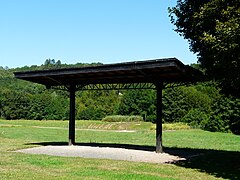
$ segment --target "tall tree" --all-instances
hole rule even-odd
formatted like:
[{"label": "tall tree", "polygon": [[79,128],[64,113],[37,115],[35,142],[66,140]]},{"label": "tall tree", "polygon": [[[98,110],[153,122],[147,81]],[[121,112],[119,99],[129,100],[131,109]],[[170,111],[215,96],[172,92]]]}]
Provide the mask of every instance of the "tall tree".
[{"label": "tall tree", "polygon": [[156,112],[156,99],[154,90],[129,90],[124,92],[121,98],[121,100],[118,106],[116,111],[117,114],[126,115],[139,115],[143,117],[145,121],[150,121],[155,122],[156,118],[155,116]]},{"label": "tall tree", "polygon": [[198,59],[201,64],[206,70],[207,75],[215,79],[220,81],[225,93],[234,95],[240,97],[240,48],[239,44],[240,40],[240,0],[203,0],[199,1],[193,0],[178,0],[176,6],[172,8],[169,8],[170,15],[172,23],[176,26],[176,31],[182,36],[190,42],[190,50],[198,55]]}]

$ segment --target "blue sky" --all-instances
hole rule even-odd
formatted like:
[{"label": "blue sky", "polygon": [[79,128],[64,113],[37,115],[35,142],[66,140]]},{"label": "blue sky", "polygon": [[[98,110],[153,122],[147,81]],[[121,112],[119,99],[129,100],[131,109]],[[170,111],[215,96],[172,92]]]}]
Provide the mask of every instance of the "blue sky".
[{"label": "blue sky", "polygon": [[61,63],[74,64],[80,62],[92,62],[113,63],[171,57],[176,57],[185,64],[196,63],[197,59],[195,55],[189,51],[189,43],[173,31],[174,27],[170,22],[168,15],[167,8],[176,4],[176,0],[0,0],[0,66],[17,67],[36,65],[42,65],[47,58],[63,61]]}]

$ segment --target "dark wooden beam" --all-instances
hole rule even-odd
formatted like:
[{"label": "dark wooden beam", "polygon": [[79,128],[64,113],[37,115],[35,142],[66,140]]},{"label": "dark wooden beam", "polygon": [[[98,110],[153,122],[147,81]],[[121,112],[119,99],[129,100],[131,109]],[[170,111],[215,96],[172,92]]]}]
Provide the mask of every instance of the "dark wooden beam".
[{"label": "dark wooden beam", "polygon": [[159,82],[161,83],[156,83],[155,86],[156,84],[157,98],[157,112],[156,129],[156,153],[161,153],[163,152],[162,141],[162,97],[163,83]]},{"label": "dark wooden beam", "polygon": [[68,144],[70,145],[74,145],[75,143],[75,99],[76,85],[70,85],[69,91],[70,93],[70,109],[69,124],[69,140]]},{"label": "dark wooden beam", "polygon": [[49,87],[52,86],[67,86],[71,84],[81,85],[88,84],[105,84],[128,83],[152,83],[157,81],[170,82],[184,82],[200,80],[202,76],[201,75],[200,71],[194,69],[181,63],[178,59],[174,58],[167,58],[165,59],[161,59],[123,63],[84,67],[72,68],[67,68],[46,70],[42,70],[22,72],[14,72],[16,78],[25,80],[41,84]]}]

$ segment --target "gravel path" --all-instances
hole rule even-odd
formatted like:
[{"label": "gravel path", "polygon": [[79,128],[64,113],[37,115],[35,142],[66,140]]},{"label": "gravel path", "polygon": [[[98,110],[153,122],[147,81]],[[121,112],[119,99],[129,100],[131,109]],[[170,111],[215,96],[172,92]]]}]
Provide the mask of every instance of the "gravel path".
[{"label": "gravel path", "polygon": [[38,147],[26,149],[24,149],[16,151],[17,152],[33,154],[42,154],[56,156],[78,157],[89,158],[109,159],[118,160],[132,161],[139,162],[162,163],[172,163],[181,160],[185,160],[185,158],[182,158],[165,153],[160,153],[158,154],[154,152],[138,150],[135,150],[120,148],[100,147],[82,146],[41,146],[43,147]]}]

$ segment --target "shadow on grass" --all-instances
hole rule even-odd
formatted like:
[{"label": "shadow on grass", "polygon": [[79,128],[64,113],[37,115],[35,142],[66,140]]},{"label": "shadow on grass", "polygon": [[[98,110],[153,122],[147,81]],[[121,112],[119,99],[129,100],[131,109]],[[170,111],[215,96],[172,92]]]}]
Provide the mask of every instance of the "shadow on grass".
[{"label": "shadow on grass", "polygon": [[[226,179],[239,180],[240,178],[240,152],[232,151],[213,150],[205,149],[178,148],[176,147],[164,147],[164,152],[173,155],[178,156],[182,158],[186,158],[187,160],[175,162],[175,165],[186,168],[195,169],[199,170],[200,172],[204,172],[213,176],[222,178]],[[84,146],[101,147],[122,148],[134,150],[155,151],[155,146],[138,145],[130,144],[125,144],[103,143],[76,143],[75,146]],[[46,146],[50,145],[54,146],[69,145],[65,142],[40,142],[38,143],[32,143],[26,145],[39,145]]]},{"label": "shadow on grass", "polygon": [[197,156],[190,158],[185,161],[180,161],[176,162],[176,165],[182,167],[194,169],[198,169],[199,171],[207,173],[216,176],[214,177],[218,177],[226,179],[239,180],[240,178],[240,152],[211,150],[202,150],[203,154],[201,156]]}]

